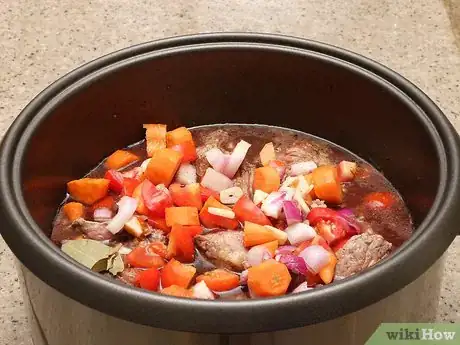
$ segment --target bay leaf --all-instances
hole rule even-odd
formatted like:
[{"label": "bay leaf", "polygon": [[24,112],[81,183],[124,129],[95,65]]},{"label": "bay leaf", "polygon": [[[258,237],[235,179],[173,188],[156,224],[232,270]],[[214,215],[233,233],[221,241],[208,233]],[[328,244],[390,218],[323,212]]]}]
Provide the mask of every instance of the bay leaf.
[{"label": "bay leaf", "polygon": [[122,258],[120,254],[117,254],[113,256],[112,255],[111,266],[108,270],[111,274],[116,275],[124,270],[125,266]]},{"label": "bay leaf", "polygon": [[104,258],[95,263],[91,269],[94,271],[99,273],[100,272],[106,271],[108,270],[110,258]]},{"label": "bay leaf", "polygon": [[94,240],[84,239],[79,239],[77,240],[70,240],[64,243],[61,248],[65,253],[81,264],[91,269],[97,264],[96,269],[99,269],[102,264],[98,264],[98,262],[104,259],[108,259],[112,248],[100,242]]}]

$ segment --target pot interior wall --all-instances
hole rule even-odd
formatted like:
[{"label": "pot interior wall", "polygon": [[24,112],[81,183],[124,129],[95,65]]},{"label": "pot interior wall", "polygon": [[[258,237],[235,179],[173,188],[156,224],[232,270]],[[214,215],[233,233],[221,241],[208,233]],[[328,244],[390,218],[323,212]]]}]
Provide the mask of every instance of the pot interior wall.
[{"label": "pot interior wall", "polygon": [[80,86],[60,102],[40,124],[28,146],[23,166],[23,185],[24,195],[33,217],[43,229],[48,229],[57,207],[65,195],[65,182],[80,177],[113,151],[143,138],[142,123],[166,123],[170,129],[180,125],[191,126],[214,123],[259,123],[294,128],[328,139],[356,153],[381,169],[404,197],[417,224],[421,222],[434,200],[439,178],[438,158],[429,132],[410,107],[381,84],[354,71],[324,59],[277,51],[226,48],[217,50],[190,51],[174,55],[145,59],[103,75]]}]

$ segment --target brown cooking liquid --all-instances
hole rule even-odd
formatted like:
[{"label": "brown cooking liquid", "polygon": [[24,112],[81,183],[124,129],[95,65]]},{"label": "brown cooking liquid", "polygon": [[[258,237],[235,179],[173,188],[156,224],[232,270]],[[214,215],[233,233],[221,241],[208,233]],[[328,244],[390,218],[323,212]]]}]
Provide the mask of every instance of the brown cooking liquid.
[{"label": "brown cooking liquid", "polygon": [[[252,145],[234,180],[244,191],[246,186],[250,194],[251,172],[260,165],[259,152],[266,143],[273,142],[278,159],[283,161],[289,165],[296,162],[312,160],[319,165],[336,164],[343,160],[358,162],[358,171],[354,180],[344,184],[344,201],[339,208],[350,208],[361,222],[364,231],[371,230],[381,235],[388,241],[392,243],[394,250],[410,237],[413,231],[413,223],[409,212],[401,196],[384,176],[378,170],[358,156],[333,143],[305,133],[282,128],[253,125],[211,125],[191,129],[197,148],[198,159],[194,163],[197,168],[199,182],[208,165],[204,155],[209,149],[217,147],[226,153],[231,153],[235,145],[241,140],[245,140]],[[394,194],[396,201],[390,208],[376,210],[363,205],[363,197],[371,192],[390,192]],[[147,158],[145,146],[145,139],[125,149],[139,155],[140,161],[126,167],[123,172],[140,165],[143,160]],[[207,271],[213,268],[212,264],[198,253],[195,264],[198,272]],[[96,168],[89,173],[87,177],[102,177],[106,171],[103,160]],[[65,222],[63,214],[59,211],[53,227],[59,227]],[[128,242],[130,247],[137,243],[127,236],[118,237],[119,242]],[[91,219],[89,214],[86,219]]]}]

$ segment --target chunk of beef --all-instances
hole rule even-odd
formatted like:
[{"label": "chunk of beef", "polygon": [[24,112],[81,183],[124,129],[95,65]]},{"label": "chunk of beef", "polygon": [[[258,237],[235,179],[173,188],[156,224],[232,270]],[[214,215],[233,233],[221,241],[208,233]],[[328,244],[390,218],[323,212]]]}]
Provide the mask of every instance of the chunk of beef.
[{"label": "chunk of beef", "polygon": [[239,169],[239,170],[233,179],[234,183],[234,186],[239,187],[241,188],[244,194],[248,196],[252,199],[253,194],[252,192],[253,172],[256,167],[255,165],[248,162],[243,162],[243,163]]},{"label": "chunk of beef", "polygon": [[323,144],[321,144],[311,141],[295,139],[294,140],[288,136],[279,138],[275,136],[274,140],[275,147],[277,147],[277,159],[278,159],[284,162],[288,165],[298,162],[305,161],[313,161],[319,165],[333,164],[336,162],[332,158],[333,153],[331,149]]},{"label": "chunk of beef", "polygon": [[54,242],[61,245],[63,241],[68,240],[76,239],[83,235],[87,238],[100,241],[106,240],[110,240],[113,236],[107,229],[107,224],[103,223],[88,221],[81,218],[74,220],[76,221],[70,222],[61,218],[55,222],[52,233],[51,238]]},{"label": "chunk of beef", "polygon": [[348,277],[374,265],[384,258],[391,252],[392,244],[384,239],[381,235],[369,233],[364,233],[362,234],[351,237],[348,241],[336,254],[338,261],[336,268],[336,276],[342,278]]},{"label": "chunk of beef", "polygon": [[206,258],[220,268],[225,268],[236,271],[243,271],[246,267],[247,251],[243,244],[243,232],[239,231],[219,231],[197,236],[195,239],[197,246]]}]

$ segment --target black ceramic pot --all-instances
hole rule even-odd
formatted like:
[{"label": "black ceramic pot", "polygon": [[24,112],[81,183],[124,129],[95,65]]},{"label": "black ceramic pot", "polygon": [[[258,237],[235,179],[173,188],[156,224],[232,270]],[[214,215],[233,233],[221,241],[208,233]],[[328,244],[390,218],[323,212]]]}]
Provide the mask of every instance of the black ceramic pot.
[{"label": "black ceramic pot", "polygon": [[[439,291],[440,258],[455,237],[459,220],[459,144],[456,132],[441,111],[413,84],[381,65],[351,52],[316,42],[279,36],[251,34],[212,34],[176,38],[134,46],[101,58],[75,70],[46,89],[24,109],[4,138],[0,154],[0,204],[1,233],[21,263],[26,299],[30,303],[35,343],[52,345],[97,344],[291,344],[299,339],[311,339],[316,344],[361,344],[382,321],[427,321],[433,316]],[[185,300],[150,293],[118,284],[86,269],[66,257],[47,237],[54,214],[65,193],[65,182],[81,176],[115,149],[137,141],[143,136],[142,123],[167,123],[169,128],[227,122],[267,124],[293,128],[325,138],[347,148],[373,163],[384,172],[404,197],[416,223],[417,231],[392,257],[362,274],[310,292],[271,299],[228,302]]]}]

